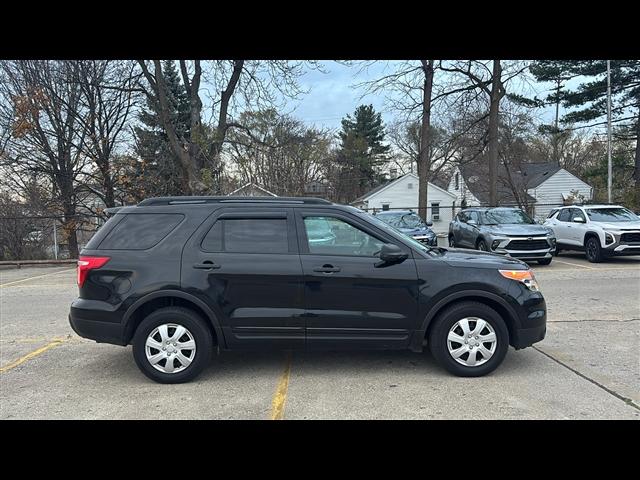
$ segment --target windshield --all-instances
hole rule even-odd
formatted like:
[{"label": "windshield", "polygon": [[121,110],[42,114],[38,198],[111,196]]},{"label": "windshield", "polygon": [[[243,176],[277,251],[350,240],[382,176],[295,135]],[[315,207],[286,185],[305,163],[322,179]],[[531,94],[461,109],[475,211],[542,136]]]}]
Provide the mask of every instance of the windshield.
[{"label": "windshield", "polygon": [[532,224],[536,223],[523,211],[518,209],[493,209],[480,212],[481,223],[486,225],[509,224]]},{"label": "windshield", "polygon": [[384,222],[394,227],[399,228],[416,228],[427,227],[426,223],[415,213],[412,212],[408,213],[382,214],[375,216]]},{"label": "windshield", "polygon": [[619,207],[608,208],[586,209],[586,212],[590,220],[596,222],[619,222],[640,221],[640,218],[625,208]]},{"label": "windshield", "polygon": [[430,248],[426,246],[399,230],[395,227],[387,223],[382,221],[375,216],[366,213],[354,207],[353,206],[350,210],[363,218],[368,221],[385,231],[390,232],[396,235],[401,235],[404,240],[409,242],[413,247],[421,251],[425,252],[429,252]]}]

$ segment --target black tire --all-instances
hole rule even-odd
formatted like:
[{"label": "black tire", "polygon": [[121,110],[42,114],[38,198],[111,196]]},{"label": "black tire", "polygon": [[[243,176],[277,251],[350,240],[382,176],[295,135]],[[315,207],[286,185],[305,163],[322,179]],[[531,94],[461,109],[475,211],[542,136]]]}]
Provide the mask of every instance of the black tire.
[{"label": "black tire", "polygon": [[592,263],[598,263],[603,261],[604,257],[600,243],[598,237],[594,236],[589,236],[585,242],[585,250],[586,256],[588,261]]},{"label": "black tire", "polygon": [[538,264],[543,265],[548,265],[552,262],[552,258],[548,258],[546,259],[538,260]]},{"label": "black tire", "polygon": [[448,239],[449,245],[449,247],[454,248],[456,248],[455,239],[456,238],[452,235],[449,235]]},{"label": "black tire", "polygon": [[484,239],[480,239],[476,244],[476,248],[477,250],[489,252],[490,251],[488,246]]},{"label": "black tire", "polygon": [[[470,301],[463,301],[449,307],[438,315],[433,326],[430,330],[428,342],[431,353],[439,364],[452,374],[463,377],[476,377],[485,375],[493,371],[501,364],[505,357],[509,346],[509,332],[503,319],[495,310],[482,303]],[[497,341],[496,350],[486,363],[473,367],[460,364],[450,354],[447,345],[447,338],[450,330],[454,324],[465,317],[478,317],[483,319],[491,325],[496,334]]]},{"label": "black tire", "polygon": [[554,253],[554,257],[555,255],[556,257],[560,254],[561,250],[560,248],[556,247],[556,249]]},{"label": "black tire", "polygon": [[[142,372],[151,379],[159,383],[182,383],[190,381],[200,374],[205,367],[209,365],[213,351],[213,341],[211,333],[204,320],[198,314],[186,308],[178,307],[167,307],[155,311],[146,317],[139,325],[134,335],[133,342],[133,355],[136,363]],[[185,327],[191,334],[196,344],[194,357],[188,367],[177,373],[165,373],[157,370],[147,359],[145,351],[145,344],[148,336],[159,326],[168,323],[176,323]]]}]

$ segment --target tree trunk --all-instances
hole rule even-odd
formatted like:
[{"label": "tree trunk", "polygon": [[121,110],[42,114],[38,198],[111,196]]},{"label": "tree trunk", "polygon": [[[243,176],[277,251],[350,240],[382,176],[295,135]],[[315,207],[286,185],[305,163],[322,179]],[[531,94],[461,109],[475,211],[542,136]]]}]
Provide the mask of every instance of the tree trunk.
[{"label": "tree trunk", "polygon": [[423,90],[422,115],[420,142],[420,148],[417,165],[419,181],[418,214],[423,220],[427,220],[427,204],[428,200],[427,195],[430,169],[431,131],[430,121],[431,111],[431,102],[434,72],[434,60],[423,60],[422,65],[425,76]]},{"label": "tree trunk", "polygon": [[635,194],[636,208],[640,208],[640,115],[636,121],[636,137],[635,160],[634,176],[635,184]]},{"label": "tree trunk", "polygon": [[498,155],[498,136],[499,114],[499,105],[502,95],[501,75],[502,71],[500,60],[494,60],[493,64],[492,87],[490,99],[488,147],[489,171],[489,200],[490,206],[496,206],[498,202],[497,197],[497,177]]}]

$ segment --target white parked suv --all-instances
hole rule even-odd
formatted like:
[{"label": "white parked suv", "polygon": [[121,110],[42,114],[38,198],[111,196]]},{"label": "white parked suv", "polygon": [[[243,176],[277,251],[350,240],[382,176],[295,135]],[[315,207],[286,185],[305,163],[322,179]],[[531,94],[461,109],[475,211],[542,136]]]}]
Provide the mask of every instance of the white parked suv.
[{"label": "white parked suv", "polygon": [[553,209],[543,224],[553,229],[557,243],[556,254],[562,250],[584,250],[587,258],[590,262],[600,262],[609,256],[618,255],[640,255],[640,218],[626,208],[616,205],[572,205]]}]

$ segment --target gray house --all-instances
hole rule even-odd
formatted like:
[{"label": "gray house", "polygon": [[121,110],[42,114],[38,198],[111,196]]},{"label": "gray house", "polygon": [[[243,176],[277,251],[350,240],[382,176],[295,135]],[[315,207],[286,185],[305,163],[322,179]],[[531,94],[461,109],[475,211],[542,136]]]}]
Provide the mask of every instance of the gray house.
[{"label": "gray house", "polygon": [[[498,167],[498,175],[497,196],[499,205],[523,206],[533,215],[538,218],[545,218],[553,206],[563,205],[591,200],[593,196],[593,187],[555,163],[530,163],[521,165],[519,169],[507,169],[503,164]],[[456,167],[446,189],[456,197],[456,205],[478,206],[483,205],[489,205],[489,195],[488,168],[486,164],[467,164]]]}]

